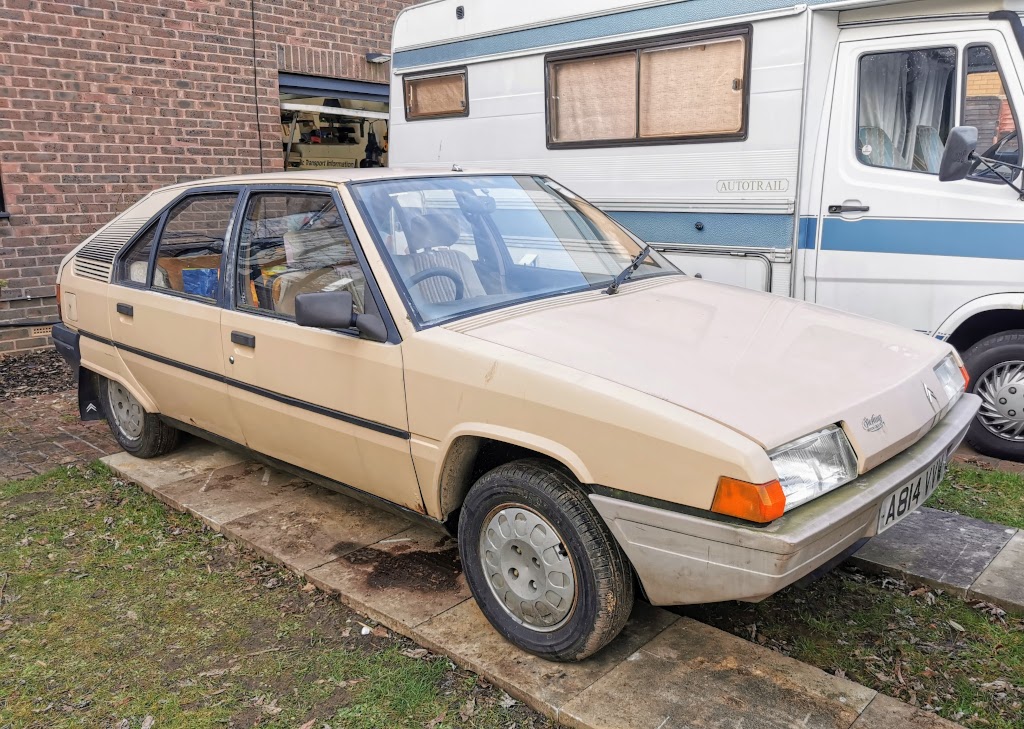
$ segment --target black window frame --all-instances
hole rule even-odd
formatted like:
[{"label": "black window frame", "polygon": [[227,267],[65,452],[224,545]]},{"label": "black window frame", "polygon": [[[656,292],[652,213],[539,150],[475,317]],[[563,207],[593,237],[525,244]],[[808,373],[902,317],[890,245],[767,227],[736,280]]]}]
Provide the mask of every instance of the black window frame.
[{"label": "black window frame", "polygon": [[3,177],[2,167],[0,167],[0,220],[6,220],[10,218],[10,214],[7,207],[5,194],[4,194],[2,177]]},{"label": "black window frame", "polygon": [[[468,66],[458,66],[436,69],[403,75],[402,80],[403,93],[402,106],[406,122],[426,121],[440,119],[461,118],[468,117],[470,113],[469,82]],[[411,115],[408,101],[409,97],[409,83],[424,79],[458,75],[461,74],[463,79],[463,89],[465,102],[463,111],[438,114],[427,114]]]},{"label": "black window frame", "polygon": [[[544,59],[544,96],[546,145],[548,149],[583,149],[721,143],[746,141],[749,135],[752,55],[754,33],[753,24],[743,24],[692,32],[680,33],[638,41],[621,42],[545,54]],[[744,63],[742,125],[739,132],[719,134],[681,135],[666,137],[640,137],[640,97],[641,93],[640,74],[640,54],[644,51],[687,43],[695,43],[742,36],[745,40],[745,56]],[[551,70],[554,63],[628,53],[636,53],[635,71],[637,80],[635,109],[636,137],[632,138],[604,140],[579,140],[560,142],[554,139],[552,122],[556,117],[553,104]]]},{"label": "black window frame", "polygon": [[[341,196],[338,187],[331,185],[309,185],[282,183],[266,183],[245,186],[235,210],[236,220],[230,240],[230,250],[225,250],[224,265],[229,274],[221,272],[222,280],[227,283],[220,289],[225,301],[221,304],[222,308],[245,315],[261,317],[299,328],[294,318],[279,315],[270,311],[238,306],[236,302],[237,279],[235,275],[240,249],[244,217],[253,196],[268,193],[284,193],[329,195],[333,201],[351,242],[366,284],[366,295],[364,299],[364,313],[379,315],[384,322],[388,335],[385,344],[397,344],[401,342],[401,337],[387,304],[352,223],[352,217]],[[360,338],[359,330],[354,327],[347,329],[321,329],[317,330],[356,339]]]},{"label": "black window frame", "polygon": [[[223,301],[225,294],[224,276],[226,275],[225,264],[228,257],[228,249],[235,237],[235,230],[238,224],[239,204],[243,198],[244,186],[234,185],[229,186],[220,185],[187,190],[170,201],[137,231],[121,249],[115,257],[113,283],[117,285],[177,297],[223,308]],[[235,194],[236,198],[225,230],[224,249],[221,255],[221,264],[219,270],[218,295],[214,298],[210,298],[162,287],[157,288],[152,285],[157,256],[166,224],[171,212],[190,198],[217,194]],[[155,225],[156,227],[145,284],[128,280],[123,277],[125,258],[135,245]]]},{"label": "black window frame", "polygon": [[[1018,136],[1018,156],[1017,165],[1024,163],[1024,143],[1021,139],[1021,131],[1017,109],[1010,94],[1010,89],[1006,82],[1006,77],[1001,66],[996,48],[989,42],[978,41],[967,43],[964,47],[960,57],[962,65],[960,77],[961,91],[959,100],[960,106],[957,120],[961,124],[965,123],[967,93],[967,82],[969,71],[968,53],[972,48],[987,47],[990,51],[1013,117]],[[986,178],[976,174],[971,174],[966,179],[972,181],[1001,185],[1005,183],[1005,179]],[[1014,176],[1010,181],[1016,181],[1022,174],[1014,170]],[[979,154],[983,153],[986,149],[977,149]],[[981,169],[986,169],[982,165]]]}]

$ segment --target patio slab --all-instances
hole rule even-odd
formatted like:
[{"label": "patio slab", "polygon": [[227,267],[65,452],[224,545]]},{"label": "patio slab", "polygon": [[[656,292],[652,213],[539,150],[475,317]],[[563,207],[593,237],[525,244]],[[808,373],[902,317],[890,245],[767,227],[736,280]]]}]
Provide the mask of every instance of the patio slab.
[{"label": "patio slab", "polygon": [[972,585],[969,590],[969,597],[994,604],[1009,612],[1024,613],[1024,533],[1017,532]]},{"label": "patio slab", "polygon": [[873,539],[852,558],[854,565],[871,570],[883,570],[895,573],[911,581],[937,587],[965,598],[969,589],[1015,534],[1016,530],[964,516],[924,507],[906,517],[903,521]]}]

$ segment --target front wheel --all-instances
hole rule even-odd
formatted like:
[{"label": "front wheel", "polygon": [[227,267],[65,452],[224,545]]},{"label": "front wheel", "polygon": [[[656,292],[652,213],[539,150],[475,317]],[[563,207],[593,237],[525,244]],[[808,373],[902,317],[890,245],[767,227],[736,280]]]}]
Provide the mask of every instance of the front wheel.
[{"label": "front wheel", "polygon": [[974,345],[964,353],[963,359],[971,379],[970,389],[982,399],[981,407],[965,438],[976,450],[985,455],[1024,462],[1024,331],[1010,331],[991,336]]},{"label": "front wheel", "polygon": [[514,645],[551,661],[579,661],[598,651],[619,633],[630,616],[634,598],[632,573],[626,557],[579,485],[563,472],[541,461],[523,460],[500,466],[481,477],[471,489],[462,508],[459,523],[459,550],[469,586],[483,613],[496,630]]},{"label": "front wheel", "polygon": [[126,452],[141,458],[150,458],[162,455],[172,450],[178,443],[179,431],[163,422],[157,415],[147,412],[131,392],[120,383],[104,378],[99,378],[98,396],[106,419],[117,442]]}]

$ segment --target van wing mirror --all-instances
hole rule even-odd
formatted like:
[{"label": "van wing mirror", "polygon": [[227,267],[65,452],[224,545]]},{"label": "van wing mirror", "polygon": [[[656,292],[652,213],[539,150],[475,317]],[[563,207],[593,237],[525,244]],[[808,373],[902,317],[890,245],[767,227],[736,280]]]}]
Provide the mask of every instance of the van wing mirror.
[{"label": "van wing mirror", "polygon": [[963,180],[970,174],[974,163],[979,134],[977,127],[959,126],[950,131],[946,143],[940,165],[939,178],[942,182]]},{"label": "van wing mirror", "polygon": [[361,337],[374,342],[386,342],[388,338],[387,328],[382,318],[375,314],[355,314],[352,293],[345,291],[328,291],[300,294],[295,297],[295,311],[296,323],[305,327],[332,329],[350,329],[354,326],[359,330]]}]

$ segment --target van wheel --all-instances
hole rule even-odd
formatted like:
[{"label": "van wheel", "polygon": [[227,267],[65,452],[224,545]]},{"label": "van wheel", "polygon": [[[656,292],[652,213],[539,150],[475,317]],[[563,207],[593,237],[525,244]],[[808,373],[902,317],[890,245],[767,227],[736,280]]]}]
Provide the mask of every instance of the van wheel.
[{"label": "van wheel", "polygon": [[462,508],[459,523],[459,551],[471,591],[491,625],[510,642],[524,650],[553,661],[579,661],[595,653],[618,635],[628,620],[634,599],[632,571],[627,559],[582,489],[569,475],[540,461],[522,460],[500,466],[482,476],[471,489]]},{"label": "van wheel", "polygon": [[179,431],[167,425],[157,415],[147,412],[127,388],[117,382],[100,377],[99,399],[104,411],[104,415],[118,444],[128,453],[141,458],[150,458],[162,455],[174,449],[178,442]]},{"label": "van wheel", "polygon": [[971,379],[970,390],[982,399],[981,408],[966,437],[971,446],[984,455],[1024,462],[1024,331],[1011,331],[990,336],[969,348],[963,357]]}]

